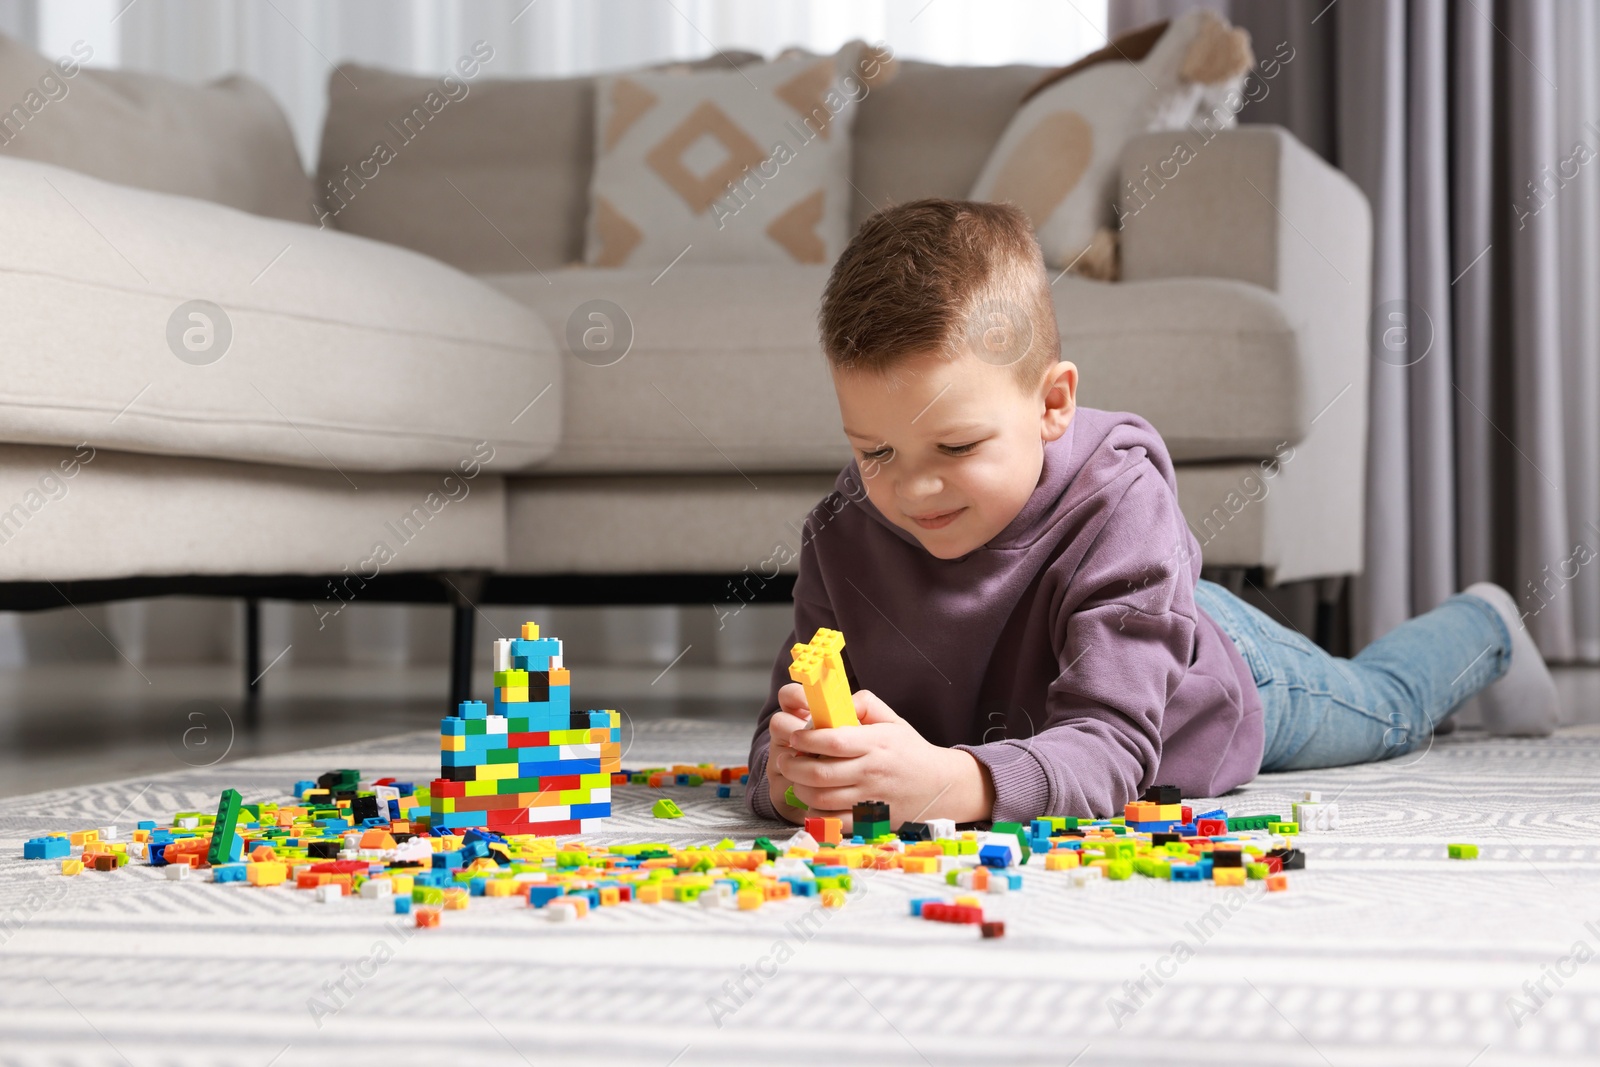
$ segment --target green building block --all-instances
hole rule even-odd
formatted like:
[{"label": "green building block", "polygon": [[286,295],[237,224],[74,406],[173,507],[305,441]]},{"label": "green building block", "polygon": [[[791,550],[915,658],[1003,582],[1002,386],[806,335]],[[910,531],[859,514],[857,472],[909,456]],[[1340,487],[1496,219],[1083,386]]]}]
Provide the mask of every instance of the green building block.
[{"label": "green building block", "polygon": [[1132,877],[1133,871],[1133,861],[1129,859],[1111,859],[1104,868],[1106,878],[1113,880],[1126,880]]},{"label": "green building block", "polygon": [[788,786],[784,795],[784,802],[788,805],[803,810],[809,810],[808,805],[797,797],[792,786]]},{"label": "green building block", "polygon": [[1021,863],[1025,864],[1030,860],[1031,850],[1027,841],[1026,831],[1022,824],[1017,822],[996,822],[991,825],[992,832],[1009,834],[1016,837],[1019,843],[1021,851]]},{"label": "green building block", "polygon": [[1295,822],[1279,821],[1270,823],[1266,828],[1271,834],[1286,835],[1294,835],[1300,833],[1299,824]]},{"label": "green building block", "polygon": [[1452,843],[1447,845],[1448,857],[1452,859],[1475,859],[1479,857],[1479,849],[1477,845],[1466,843]]},{"label": "green building block", "polygon": [[664,797],[657,800],[652,807],[653,816],[659,818],[681,818],[683,813],[676,803],[670,799]]},{"label": "green building block", "polygon": [[780,849],[776,847],[770,839],[766,837],[757,837],[753,843],[753,848],[761,850],[765,852],[769,860],[775,860],[781,857],[782,853]]},{"label": "green building block", "polygon": [[1137,846],[1134,841],[1108,841],[1104,847],[1104,855],[1109,859],[1126,859],[1130,860],[1135,857]]},{"label": "green building block", "polygon": [[213,829],[207,857],[209,863],[214,866],[228,862],[236,833],[243,799],[237,790],[230,788],[222,791],[216,816],[213,822]]}]

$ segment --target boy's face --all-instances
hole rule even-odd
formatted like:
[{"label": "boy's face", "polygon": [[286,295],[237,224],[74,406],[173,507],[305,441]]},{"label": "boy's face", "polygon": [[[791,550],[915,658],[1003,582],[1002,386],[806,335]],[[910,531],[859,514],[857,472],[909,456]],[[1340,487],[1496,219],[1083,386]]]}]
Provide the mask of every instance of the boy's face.
[{"label": "boy's face", "polygon": [[887,372],[833,369],[833,377],[845,430],[855,452],[869,499],[889,520],[912,534],[930,554],[942,559],[959,558],[989,542],[1015,518],[1038,484],[1043,462],[1043,445],[1063,435],[1075,410],[1076,367],[1068,361],[1050,364],[1034,388],[1020,385],[1013,367],[994,364],[968,354],[952,359],[933,353],[901,362]]}]

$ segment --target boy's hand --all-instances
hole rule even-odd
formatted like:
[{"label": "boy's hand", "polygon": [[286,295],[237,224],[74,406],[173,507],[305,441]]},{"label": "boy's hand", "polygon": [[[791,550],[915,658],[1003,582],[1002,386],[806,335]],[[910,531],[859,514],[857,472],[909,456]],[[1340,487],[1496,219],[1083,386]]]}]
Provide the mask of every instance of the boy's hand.
[{"label": "boy's hand", "polygon": [[[849,827],[852,806],[863,801],[887,801],[894,824],[942,817],[965,823],[991,818],[994,792],[986,769],[967,752],[934,746],[869,690],[855,692],[854,701],[861,726],[805,730],[803,687],[793,682],[779,690],[780,711],[770,720],[771,744],[768,766],[769,787],[778,810],[794,821],[818,815],[842,818]],[[782,803],[783,791],[789,787],[813,810],[799,812]]]},{"label": "boy's hand", "polygon": [[[843,818],[847,824],[851,813],[847,808],[844,812],[822,810],[816,805],[803,809],[791,806],[785,800],[786,791],[796,784],[783,773],[780,766],[780,755],[791,758],[794,753],[792,739],[795,734],[806,732],[809,721],[809,710],[802,685],[790,682],[779,690],[779,709],[769,721],[769,753],[766,771],[770,798],[780,817],[797,824],[809,817],[830,817]],[[796,797],[801,794],[796,787]]]}]

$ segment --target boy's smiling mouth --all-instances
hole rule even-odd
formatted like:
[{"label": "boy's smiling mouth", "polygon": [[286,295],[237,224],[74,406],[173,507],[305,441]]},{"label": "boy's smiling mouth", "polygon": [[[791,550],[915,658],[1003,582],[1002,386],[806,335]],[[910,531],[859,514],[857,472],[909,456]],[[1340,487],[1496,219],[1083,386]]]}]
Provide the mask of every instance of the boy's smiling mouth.
[{"label": "boy's smiling mouth", "polygon": [[932,512],[921,515],[908,515],[907,517],[921,528],[933,530],[942,528],[948,525],[967,509],[962,507],[946,511]]}]

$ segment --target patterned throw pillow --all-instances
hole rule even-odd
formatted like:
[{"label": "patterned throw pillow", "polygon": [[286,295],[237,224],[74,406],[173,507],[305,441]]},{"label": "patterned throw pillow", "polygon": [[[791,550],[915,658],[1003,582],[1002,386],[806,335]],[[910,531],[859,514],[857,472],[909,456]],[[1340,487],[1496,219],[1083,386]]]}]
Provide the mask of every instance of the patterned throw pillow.
[{"label": "patterned throw pillow", "polygon": [[1033,222],[1047,263],[1102,279],[1116,276],[1116,243],[1111,226],[1121,152],[1128,141],[1140,133],[1184,127],[1203,109],[1207,126],[1232,127],[1237,107],[1211,106],[1237,91],[1254,62],[1248,32],[1234,28],[1210,10],[1198,9],[1178,18],[1127,32],[1096,52],[1052,75],[1032,90],[991,153],[970,196],[976,200],[1015,203]]},{"label": "patterned throw pillow", "polygon": [[858,101],[890,75],[893,63],[886,53],[854,41],[830,57],[800,55],[715,73],[636,73],[603,79],[598,86],[596,153],[585,260],[591,266],[665,268],[680,257],[699,262],[832,262],[847,242],[850,213],[850,133]]}]

